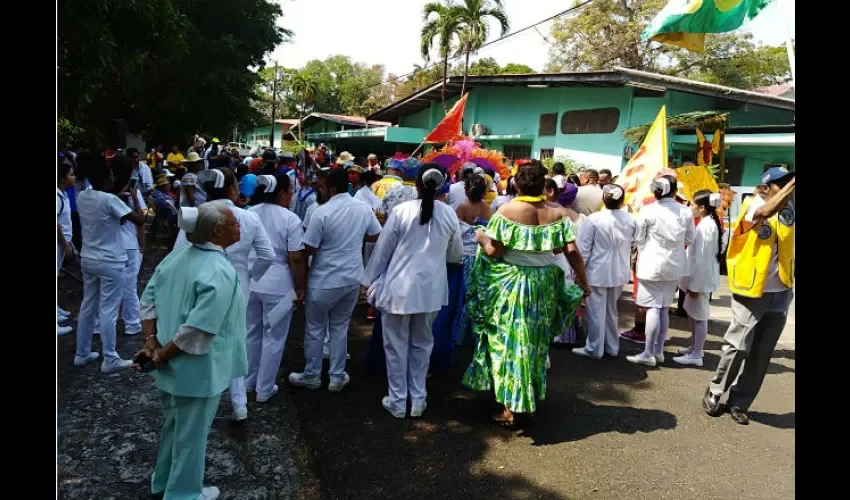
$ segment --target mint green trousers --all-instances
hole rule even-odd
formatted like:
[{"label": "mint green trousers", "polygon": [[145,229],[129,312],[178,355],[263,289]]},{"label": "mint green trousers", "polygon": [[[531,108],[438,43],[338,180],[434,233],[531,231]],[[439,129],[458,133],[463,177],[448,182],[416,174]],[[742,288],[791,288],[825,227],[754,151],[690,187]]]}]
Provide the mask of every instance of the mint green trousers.
[{"label": "mint green trousers", "polygon": [[201,494],[203,485],[207,437],[219,404],[221,394],[208,398],[180,397],[160,390],[160,399],[164,415],[164,419],[156,465],[151,483],[152,494],[164,494],[164,500],[197,500]]}]

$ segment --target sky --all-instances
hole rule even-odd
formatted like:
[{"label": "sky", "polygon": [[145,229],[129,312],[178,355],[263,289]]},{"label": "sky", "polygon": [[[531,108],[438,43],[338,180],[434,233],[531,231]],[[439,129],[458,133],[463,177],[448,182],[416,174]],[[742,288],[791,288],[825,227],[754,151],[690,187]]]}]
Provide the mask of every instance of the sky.
[{"label": "sky", "polygon": [[[388,73],[399,75],[413,71],[414,64],[424,64],[420,55],[420,36],[422,7],[430,0],[275,0],[282,6],[283,16],[277,24],[295,32],[292,41],[278,47],[267,59],[273,63],[276,59],[284,67],[301,67],[311,59],[323,59],[331,55],[340,54],[351,57],[353,61],[369,64],[385,64]],[[484,48],[478,53],[478,57],[493,57],[501,65],[512,62],[525,64],[540,72],[547,62],[549,45],[540,34],[548,37],[552,21],[537,26],[540,33],[532,29]],[[517,30],[563,11],[573,4],[573,0],[502,0],[513,28]],[[757,18],[745,24],[741,29],[752,33],[755,39],[765,44],[780,45],[785,42],[786,26],[778,1],[774,0]],[[791,33],[794,34],[795,20],[794,14],[795,0],[784,0],[788,8]],[[491,40],[499,36],[498,28],[491,28]]]}]

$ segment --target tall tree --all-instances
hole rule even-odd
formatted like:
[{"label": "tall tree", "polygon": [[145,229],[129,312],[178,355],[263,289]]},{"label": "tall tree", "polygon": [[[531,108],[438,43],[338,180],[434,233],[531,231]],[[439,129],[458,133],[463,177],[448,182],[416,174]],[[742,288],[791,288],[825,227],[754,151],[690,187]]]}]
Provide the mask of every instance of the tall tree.
[{"label": "tall tree", "polygon": [[596,0],[581,9],[578,14],[557,19],[553,24],[550,32],[553,42],[549,52],[549,62],[544,71],[549,72],[599,70],[619,66],[648,71],[659,70],[664,49],[659,43],[640,40],[640,34],[646,25],[664,6],[667,0]]},{"label": "tall tree", "polygon": [[500,27],[502,36],[506,35],[511,27],[501,0],[463,0],[462,4],[458,6],[458,14],[463,27],[459,35],[460,41],[459,52],[465,54],[463,80],[461,95],[465,92],[466,80],[468,72],[470,54],[480,48],[488,38],[489,32],[489,23],[491,19],[497,21]]},{"label": "tall tree", "polygon": [[295,75],[292,79],[290,84],[293,91],[298,97],[300,103],[299,118],[299,130],[300,142],[303,142],[304,135],[303,128],[303,119],[312,102],[314,102],[316,96],[319,91],[319,84],[308,72],[302,71]]},{"label": "tall tree", "polygon": [[442,100],[444,111],[448,112],[445,93],[446,81],[448,74],[448,59],[455,39],[459,37],[461,32],[461,19],[460,8],[449,0],[445,4],[435,3],[427,3],[423,10],[423,19],[424,25],[421,31],[421,54],[427,63],[430,59],[430,52],[433,45],[438,42],[438,52],[443,61],[442,84]]}]

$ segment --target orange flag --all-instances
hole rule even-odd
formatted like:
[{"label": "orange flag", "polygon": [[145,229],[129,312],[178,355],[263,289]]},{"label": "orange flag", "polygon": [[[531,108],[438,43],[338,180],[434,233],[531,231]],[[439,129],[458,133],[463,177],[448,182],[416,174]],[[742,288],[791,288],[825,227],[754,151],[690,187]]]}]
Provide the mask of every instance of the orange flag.
[{"label": "orange flag", "polygon": [[462,130],[462,123],[465,106],[468,95],[467,91],[454,105],[444,118],[423,141],[429,143],[441,143],[458,140],[463,137]]}]

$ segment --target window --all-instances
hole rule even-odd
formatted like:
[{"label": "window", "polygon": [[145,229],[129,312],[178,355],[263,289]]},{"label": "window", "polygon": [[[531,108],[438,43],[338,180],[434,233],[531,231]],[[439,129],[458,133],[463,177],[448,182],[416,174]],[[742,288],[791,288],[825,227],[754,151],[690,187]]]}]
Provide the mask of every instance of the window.
[{"label": "window", "polygon": [[725,159],[725,165],[724,182],[729,184],[732,186],[740,186],[742,181],[745,161],[745,158],[741,157],[729,157],[728,155]]},{"label": "window", "polygon": [[554,149],[550,148],[546,148],[548,149],[541,149],[540,152],[540,158],[541,160],[554,157]]},{"label": "window", "polygon": [[603,134],[612,133],[616,130],[619,120],[620,112],[618,108],[599,108],[593,109],[570,111],[563,114],[561,120],[561,132],[564,134]]},{"label": "window", "polygon": [[539,127],[538,136],[552,136],[556,135],[557,117],[557,113],[550,113],[546,114],[541,114],[539,121]]},{"label": "window", "polygon": [[531,145],[511,144],[513,145],[503,145],[503,154],[512,160],[523,159],[527,159],[531,157]]}]

